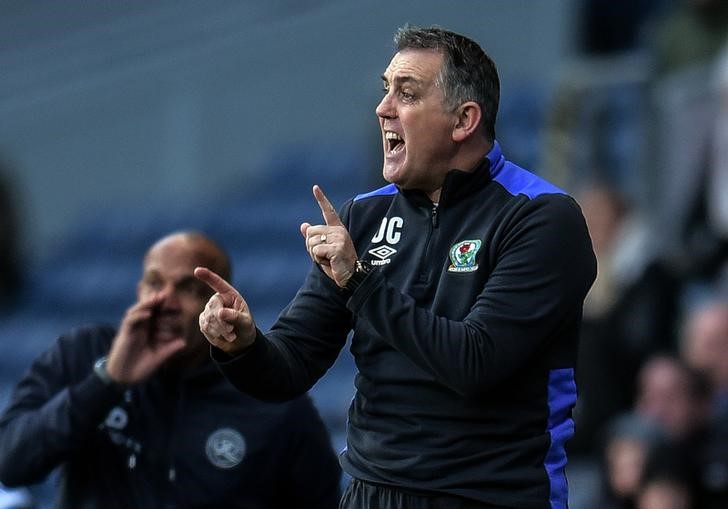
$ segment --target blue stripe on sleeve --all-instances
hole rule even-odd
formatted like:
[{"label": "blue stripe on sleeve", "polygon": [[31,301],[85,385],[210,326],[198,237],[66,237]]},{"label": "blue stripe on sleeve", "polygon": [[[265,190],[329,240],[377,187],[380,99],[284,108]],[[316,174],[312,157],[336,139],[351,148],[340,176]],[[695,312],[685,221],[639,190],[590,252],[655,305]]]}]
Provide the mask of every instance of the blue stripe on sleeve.
[{"label": "blue stripe on sleeve", "polygon": [[549,415],[547,429],[551,439],[551,444],[547,453],[544,464],[550,483],[550,509],[568,509],[568,486],[565,471],[567,460],[565,449],[565,443],[574,435],[574,422],[571,416],[571,411],[576,402],[576,386],[573,368],[554,369],[549,374],[548,398]]}]

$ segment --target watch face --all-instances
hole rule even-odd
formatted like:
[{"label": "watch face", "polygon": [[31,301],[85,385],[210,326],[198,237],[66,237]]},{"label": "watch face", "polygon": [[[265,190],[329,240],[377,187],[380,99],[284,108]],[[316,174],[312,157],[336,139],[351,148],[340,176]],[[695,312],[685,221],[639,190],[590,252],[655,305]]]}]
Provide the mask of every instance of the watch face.
[{"label": "watch face", "polygon": [[362,267],[360,261],[356,261],[353,273],[349,277],[343,289],[350,293],[354,291],[359,285],[366,275],[366,271]]},{"label": "watch face", "polygon": [[102,357],[97,360],[94,365],[93,369],[97,376],[106,384],[112,383],[112,381],[108,374],[106,367],[107,361],[106,357]]}]

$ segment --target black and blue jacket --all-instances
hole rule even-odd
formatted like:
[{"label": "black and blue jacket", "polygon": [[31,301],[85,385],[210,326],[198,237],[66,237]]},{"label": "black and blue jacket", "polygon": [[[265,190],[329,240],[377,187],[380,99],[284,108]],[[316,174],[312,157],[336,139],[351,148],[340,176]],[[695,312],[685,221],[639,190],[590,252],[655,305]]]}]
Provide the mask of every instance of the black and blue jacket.
[{"label": "black and blue jacket", "polygon": [[263,403],[243,394],[229,384],[211,361],[183,374],[159,372],[149,380],[123,392],[105,384],[91,371],[96,358],[106,355],[116,331],[109,327],[83,327],[63,336],[33,364],[18,385],[0,420],[0,482],[12,487],[42,481],[55,467],[60,467],[60,484],[55,507],[78,509],[228,508],[269,509],[300,507],[314,509],[337,508],[341,472],[326,429],[308,395],[284,404]]},{"label": "black and blue jacket", "polygon": [[470,172],[453,170],[445,178],[439,204],[434,204],[422,193],[390,185],[352,199],[343,206],[340,214],[352,237],[360,258],[367,259],[376,267],[350,296],[344,293],[317,267],[313,267],[298,293],[266,335],[260,333],[251,347],[237,358],[227,358],[219,351],[212,352],[224,373],[237,387],[260,398],[287,399],[305,391],[331,366],[353,328],[351,349],[358,369],[355,382],[357,391],[349,410],[347,447],[340,459],[345,470],[355,478],[421,493],[452,494],[495,506],[523,509],[566,508],[567,498],[565,443],[574,432],[571,412],[576,400],[574,373],[583,300],[595,277],[596,264],[585,222],[576,201],[557,188],[505,159],[497,142],[478,167]]}]

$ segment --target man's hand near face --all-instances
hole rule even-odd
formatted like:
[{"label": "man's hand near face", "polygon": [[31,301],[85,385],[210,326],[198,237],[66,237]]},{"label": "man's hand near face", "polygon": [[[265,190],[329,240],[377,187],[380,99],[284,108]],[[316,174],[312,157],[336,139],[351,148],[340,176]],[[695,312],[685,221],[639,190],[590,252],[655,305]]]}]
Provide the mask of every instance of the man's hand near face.
[{"label": "man's hand near face", "polygon": [[156,316],[164,298],[159,294],[153,294],[150,298],[137,302],[127,310],[120,324],[118,333],[114,339],[107,361],[107,371],[109,376],[113,381],[123,385],[130,385],[138,383],[146,379],[153,373],[166,361],[185,347],[185,340],[182,336],[163,341],[159,341],[155,338]]}]

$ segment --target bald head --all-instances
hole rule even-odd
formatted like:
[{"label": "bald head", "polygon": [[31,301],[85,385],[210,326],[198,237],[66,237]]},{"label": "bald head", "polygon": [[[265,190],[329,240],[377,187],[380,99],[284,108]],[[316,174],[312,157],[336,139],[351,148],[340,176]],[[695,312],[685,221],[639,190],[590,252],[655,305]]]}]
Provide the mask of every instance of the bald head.
[{"label": "bald head", "polygon": [[213,240],[201,233],[193,231],[180,231],[168,235],[155,242],[146,253],[144,260],[145,266],[151,259],[160,258],[171,263],[175,260],[183,259],[193,266],[203,266],[211,269],[227,280],[231,278],[231,266],[229,258],[223,249]]},{"label": "bald head", "polygon": [[139,302],[156,299],[154,330],[156,341],[164,341],[173,338],[184,338],[186,346],[166,362],[166,366],[179,368],[198,364],[208,357],[209,346],[199,328],[199,316],[212,293],[210,288],[194,276],[194,269],[199,266],[205,266],[228,278],[230,274],[229,258],[219,245],[204,235],[196,232],[183,231],[167,235],[152,245],[144,257],[142,277],[137,286],[137,295]]}]

